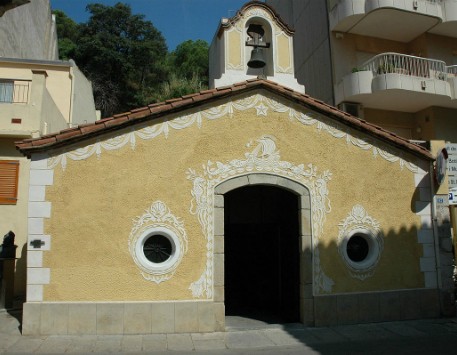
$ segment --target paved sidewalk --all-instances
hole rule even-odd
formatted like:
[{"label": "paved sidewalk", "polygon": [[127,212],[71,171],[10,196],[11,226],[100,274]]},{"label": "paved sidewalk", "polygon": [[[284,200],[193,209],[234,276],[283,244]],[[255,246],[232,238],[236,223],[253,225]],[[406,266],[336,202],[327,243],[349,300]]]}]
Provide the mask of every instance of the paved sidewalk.
[{"label": "paved sidewalk", "polygon": [[[359,353],[382,354],[386,353],[445,354],[457,353],[457,318],[378,323],[329,327],[307,328],[297,324],[287,326],[237,322],[233,327],[229,324],[226,332],[210,333],[138,335],[114,336],[22,336],[20,332],[20,312],[0,311],[0,354],[32,353],[39,354],[62,353],[84,354],[91,353],[161,353],[186,354],[190,353],[221,354],[233,353],[240,354],[260,353],[265,354],[320,354]],[[402,346],[408,346],[408,351],[404,352]]]}]

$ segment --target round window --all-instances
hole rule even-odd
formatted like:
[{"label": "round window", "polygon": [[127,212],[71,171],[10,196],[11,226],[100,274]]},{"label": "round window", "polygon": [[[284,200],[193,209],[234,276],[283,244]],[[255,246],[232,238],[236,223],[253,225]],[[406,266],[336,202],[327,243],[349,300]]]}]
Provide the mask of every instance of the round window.
[{"label": "round window", "polygon": [[342,242],[340,245],[340,252],[346,262],[352,270],[365,271],[372,269],[376,265],[379,260],[382,247],[382,241],[368,229],[356,229],[351,231],[345,236],[342,238]]},{"label": "round window", "polygon": [[173,276],[184,255],[187,251],[187,235],[184,227],[184,223],[177,217],[173,215],[169,208],[162,201],[155,201],[150,208],[146,210],[144,214],[134,219],[134,224],[129,236],[129,250],[135,264],[139,267],[141,275],[147,280],[152,281],[158,284],[168,280]]},{"label": "round window", "polygon": [[163,235],[158,234],[150,237],[144,242],[143,249],[144,254],[149,261],[160,264],[168,260],[172,255],[173,247],[170,239]]},{"label": "round window", "polygon": [[150,228],[146,228],[137,239],[135,243],[135,259],[140,267],[146,272],[161,273],[168,272],[174,268],[180,260],[182,255],[181,250],[181,244],[179,239],[174,231],[168,228],[162,227],[154,227]]},{"label": "round window", "polygon": [[368,243],[366,239],[362,235],[356,234],[349,238],[346,248],[349,259],[355,262],[360,262],[366,259],[369,253],[370,248]]}]

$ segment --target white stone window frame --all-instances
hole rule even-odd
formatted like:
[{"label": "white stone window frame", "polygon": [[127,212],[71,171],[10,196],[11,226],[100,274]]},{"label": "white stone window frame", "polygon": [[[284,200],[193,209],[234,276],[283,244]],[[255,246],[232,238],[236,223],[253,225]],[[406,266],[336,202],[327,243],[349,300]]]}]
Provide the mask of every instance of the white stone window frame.
[{"label": "white stone window frame", "polygon": [[[363,281],[373,275],[380,260],[384,245],[384,241],[379,222],[374,218],[369,215],[362,205],[359,204],[354,206],[346,218],[339,224],[338,249],[339,253],[349,270],[350,276]],[[367,256],[364,260],[359,262],[351,260],[347,252],[347,245],[349,240],[355,235],[359,235],[367,241],[369,250]]]},{"label": "white stone window frame", "polygon": [[[381,249],[380,244],[377,237],[371,230],[363,228],[357,228],[352,230],[342,238],[340,246],[344,260],[352,270],[356,272],[363,271],[367,271],[374,267],[378,262],[380,258],[381,252],[380,254]],[[361,261],[355,261],[350,258],[347,252],[347,245],[350,239],[355,236],[360,236],[367,242],[368,246],[368,253],[365,259]]]},{"label": "white stone window frame", "polygon": [[[181,248],[181,244],[179,239],[175,232],[168,228],[162,227],[150,227],[143,231],[136,241],[135,246],[135,253],[138,266],[148,273],[159,274],[164,274],[172,271],[182,257]],[[144,252],[144,245],[147,240],[155,235],[159,235],[163,236],[169,240],[172,247],[172,251],[170,257],[165,261],[161,263],[155,263],[147,258]]]},{"label": "white stone window frame", "polygon": [[[129,237],[129,250],[134,262],[140,270],[143,277],[147,280],[152,281],[158,284],[168,280],[173,276],[183,257],[186,254],[188,245],[187,234],[182,220],[174,215],[166,205],[166,204],[160,201],[155,201],[150,208],[146,210],[144,214],[133,220],[134,224]],[[171,257],[162,263],[155,263],[151,261],[145,256],[143,247],[146,241],[152,236],[159,234],[168,238],[172,245],[172,250]]]}]

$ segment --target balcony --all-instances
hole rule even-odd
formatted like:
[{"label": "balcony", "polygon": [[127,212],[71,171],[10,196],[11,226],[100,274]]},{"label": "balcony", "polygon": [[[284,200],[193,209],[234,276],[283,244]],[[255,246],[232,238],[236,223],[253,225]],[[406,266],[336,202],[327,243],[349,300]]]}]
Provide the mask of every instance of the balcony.
[{"label": "balcony", "polygon": [[457,0],[441,0],[440,2],[442,7],[443,17],[443,21],[436,26],[432,28],[429,32],[440,35],[451,37],[457,37]]},{"label": "balcony", "polygon": [[426,32],[430,32],[451,37],[457,37],[457,0],[340,0],[329,6],[329,22],[331,31],[354,34],[397,41],[406,43],[411,41]]},{"label": "balcony", "polygon": [[28,102],[30,87],[30,82],[16,82],[12,80],[0,80],[0,104],[8,103],[17,104],[27,104]]},{"label": "balcony", "polygon": [[393,53],[384,53],[376,56],[366,62],[359,68],[344,77],[342,81],[336,85],[336,105],[346,101],[359,103],[368,108],[407,112],[416,112],[431,106],[436,106],[457,109],[457,66],[448,66],[442,61]]},{"label": "balcony", "polygon": [[0,136],[30,137],[31,133],[30,132],[37,129],[31,117],[33,117],[33,110],[30,105],[31,81],[22,81],[7,79],[0,79]]}]

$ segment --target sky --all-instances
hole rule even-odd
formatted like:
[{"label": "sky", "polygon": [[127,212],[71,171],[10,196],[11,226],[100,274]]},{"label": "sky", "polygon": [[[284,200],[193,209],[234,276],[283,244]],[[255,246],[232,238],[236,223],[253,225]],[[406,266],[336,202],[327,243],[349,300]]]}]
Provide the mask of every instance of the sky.
[{"label": "sky", "polygon": [[112,6],[119,2],[130,4],[133,14],[144,14],[146,20],[151,21],[156,28],[160,31],[166,40],[168,47],[170,51],[175,49],[177,45],[187,40],[194,40],[201,39],[206,40],[210,45],[222,17],[233,17],[239,9],[250,0],[51,0],[51,8],[54,10],[61,10],[69,17],[78,23],[85,22],[89,19],[89,13],[85,10],[88,3],[100,3],[108,6]]}]

